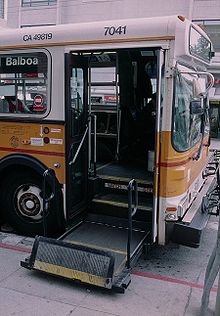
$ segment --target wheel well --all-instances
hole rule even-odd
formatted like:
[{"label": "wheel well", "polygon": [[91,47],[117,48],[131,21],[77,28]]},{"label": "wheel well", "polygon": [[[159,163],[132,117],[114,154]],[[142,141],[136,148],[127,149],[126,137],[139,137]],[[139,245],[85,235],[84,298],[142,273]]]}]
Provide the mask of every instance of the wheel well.
[{"label": "wheel well", "polygon": [[[42,177],[41,173],[36,170],[34,170],[34,168],[28,166],[12,164],[7,166],[2,170],[0,172],[0,219],[4,220],[5,216],[4,211],[4,199],[5,185],[6,179],[11,179],[16,173],[23,174],[28,174],[38,178]],[[56,198],[55,196],[57,203],[59,200],[62,208],[63,203],[63,199],[62,192],[60,188],[58,180],[56,182]],[[57,215],[57,219],[59,223],[59,227],[64,225],[64,216],[62,211],[60,211]]]},{"label": "wheel well", "polygon": [[4,186],[4,179],[7,177],[9,177],[14,174],[18,172],[21,173],[23,172],[24,174],[27,173],[32,174],[37,176],[41,175],[39,173],[32,168],[27,166],[17,165],[10,165],[3,169],[0,173],[0,186],[1,188],[3,184]]},{"label": "wheel well", "polygon": [[0,173],[0,206],[1,204],[0,211],[0,219],[5,219],[4,200],[5,184],[5,180],[9,178],[13,177],[14,174],[18,172],[20,173],[24,173],[25,174],[27,172],[35,175],[39,174],[34,170],[32,168],[20,165],[10,165],[1,170]]}]

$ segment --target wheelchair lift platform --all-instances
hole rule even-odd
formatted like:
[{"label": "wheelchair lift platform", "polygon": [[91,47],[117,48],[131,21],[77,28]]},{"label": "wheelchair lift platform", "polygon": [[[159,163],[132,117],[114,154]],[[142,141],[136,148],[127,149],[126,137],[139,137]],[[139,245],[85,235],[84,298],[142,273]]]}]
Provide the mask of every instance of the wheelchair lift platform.
[{"label": "wheelchair lift platform", "polygon": [[45,237],[36,237],[31,254],[26,260],[21,262],[21,266],[26,268],[41,271],[53,275],[65,278],[79,281],[123,293],[130,282],[130,273],[131,267],[141,253],[143,244],[149,233],[139,228],[132,229],[132,237],[128,243],[129,228],[125,219],[120,221],[116,217],[117,227],[114,223],[114,219],[102,216],[100,221],[97,215],[90,215],[88,218],[80,222],[70,230],[68,231],[58,239],[54,239]]}]

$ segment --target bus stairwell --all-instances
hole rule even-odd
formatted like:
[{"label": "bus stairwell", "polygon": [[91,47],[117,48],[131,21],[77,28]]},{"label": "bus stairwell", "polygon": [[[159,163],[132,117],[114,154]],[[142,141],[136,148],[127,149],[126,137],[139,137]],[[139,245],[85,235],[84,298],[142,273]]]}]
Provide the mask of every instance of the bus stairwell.
[{"label": "bus stairwell", "polygon": [[65,278],[75,280],[120,292],[124,292],[130,282],[130,272],[132,265],[140,254],[142,249],[143,243],[146,239],[149,233],[144,230],[137,222],[134,226],[133,219],[137,212],[138,200],[138,185],[134,179],[129,182],[128,189],[128,218],[119,220],[112,217],[95,214],[91,214],[85,219],[80,221],[62,236],[56,240],[51,238],[43,237],[36,237],[32,251],[31,256],[21,263],[23,267],[40,271]]}]

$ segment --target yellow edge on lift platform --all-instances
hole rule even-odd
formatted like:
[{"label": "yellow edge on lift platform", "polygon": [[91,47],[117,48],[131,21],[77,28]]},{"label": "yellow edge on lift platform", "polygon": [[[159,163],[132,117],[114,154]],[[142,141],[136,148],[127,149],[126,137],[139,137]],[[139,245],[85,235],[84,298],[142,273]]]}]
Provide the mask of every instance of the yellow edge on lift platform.
[{"label": "yellow edge on lift platform", "polygon": [[80,242],[73,240],[65,239],[65,242],[67,242],[71,244],[83,246],[93,249],[97,249],[99,250],[106,251],[114,253],[121,254],[126,256],[127,255],[127,251],[117,250],[118,249],[107,248],[95,245],[95,246],[92,244],[81,242]]},{"label": "yellow edge on lift platform", "polygon": [[60,276],[66,278],[70,279],[74,279],[82,281],[82,282],[102,287],[107,288],[111,288],[111,283],[109,278],[105,278],[98,276],[92,275],[88,273],[76,270],[71,269],[57,265],[44,262],[43,262],[36,260],[34,264],[34,269],[35,269],[52,274]]}]

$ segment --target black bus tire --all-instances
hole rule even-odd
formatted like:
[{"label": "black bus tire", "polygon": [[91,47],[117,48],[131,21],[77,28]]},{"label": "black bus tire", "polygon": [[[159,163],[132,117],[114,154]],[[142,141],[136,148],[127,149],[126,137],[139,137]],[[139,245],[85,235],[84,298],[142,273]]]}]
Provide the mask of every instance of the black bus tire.
[{"label": "black bus tire", "polygon": [[[35,173],[16,172],[15,174],[11,174],[5,179],[3,193],[3,202],[6,221],[18,232],[24,235],[32,236],[39,235],[43,235],[44,231],[43,226],[43,210],[42,177]],[[57,207],[61,207],[60,199],[56,197],[47,204],[46,211],[47,234],[50,236],[58,234],[60,229],[58,226],[57,213]],[[46,195],[50,195],[49,190]]]}]

